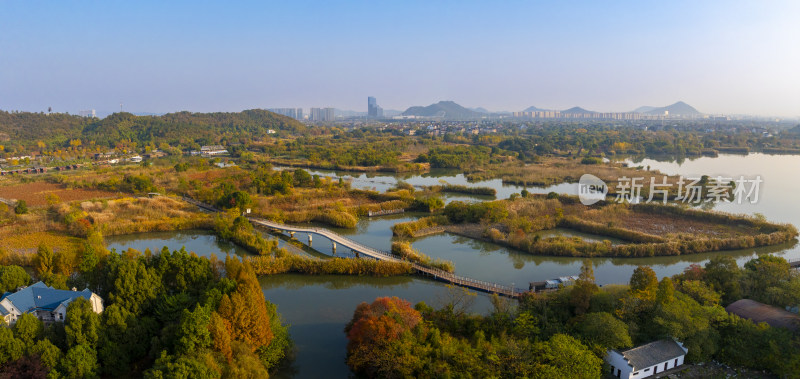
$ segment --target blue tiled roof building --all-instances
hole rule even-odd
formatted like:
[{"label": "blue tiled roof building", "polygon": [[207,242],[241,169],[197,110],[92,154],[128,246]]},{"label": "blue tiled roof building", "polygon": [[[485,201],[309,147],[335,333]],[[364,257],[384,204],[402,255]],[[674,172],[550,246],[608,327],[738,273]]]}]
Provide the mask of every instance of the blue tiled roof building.
[{"label": "blue tiled roof building", "polygon": [[10,325],[14,323],[20,315],[28,313],[34,314],[39,319],[46,322],[63,322],[66,315],[66,310],[69,303],[79,298],[84,298],[90,302],[95,313],[103,313],[103,300],[97,295],[87,289],[80,291],[59,290],[48,286],[40,281],[28,287],[23,288],[14,293],[6,292],[0,299],[0,316]]}]

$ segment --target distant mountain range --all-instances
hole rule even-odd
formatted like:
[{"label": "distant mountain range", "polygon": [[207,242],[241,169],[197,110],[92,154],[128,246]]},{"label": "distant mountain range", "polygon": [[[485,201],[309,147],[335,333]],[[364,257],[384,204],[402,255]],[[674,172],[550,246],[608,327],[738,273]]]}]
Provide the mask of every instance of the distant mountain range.
[{"label": "distant mountain range", "polygon": [[658,109],[658,107],[650,106],[642,106],[638,108],[637,107],[634,111],[633,109],[633,113],[647,113],[652,111]]},{"label": "distant mountain range", "polygon": [[682,101],[679,101],[671,105],[663,107],[643,106],[636,109],[632,112],[654,115],[663,115],[665,111],[668,111],[670,116],[695,116],[703,114],[698,110]]},{"label": "distant mountain range", "polygon": [[546,109],[539,108],[535,106],[531,106],[523,110],[525,112],[537,112],[544,111],[548,111],[550,110]]},{"label": "distant mountain range", "polygon": [[[426,106],[414,106],[401,113],[405,116],[430,117],[449,119],[473,119],[491,116],[497,116],[508,115],[508,112],[492,112],[482,107],[470,108],[466,108],[452,101],[442,101]],[[653,115],[663,115],[665,111],[668,111],[670,116],[686,117],[687,116],[697,116],[702,114],[693,107],[681,101],[679,101],[671,105],[662,107],[648,106],[642,106],[632,112]],[[567,109],[558,111],[563,114],[598,114],[602,112],[588,110],[578,106]],[[530,106],[523,111],[526,112],[531,112],[554,111],[551,109],[545,109],[534,106]]]},{"label": "distant mountain range", "polygon": [[403,116],[429,117],[433,117],[449,119],[471,119],[480,118],[486,115],[485,113],[468,109],[452,101],[440,101],[440,102],[426,106],[412,106],[402,113]]},{"label": "distant mountain range", "polygon": [[562,114],[593,114],[598,113],[600,112],[590,111],[577,106],[565,110],[561,111]]}]

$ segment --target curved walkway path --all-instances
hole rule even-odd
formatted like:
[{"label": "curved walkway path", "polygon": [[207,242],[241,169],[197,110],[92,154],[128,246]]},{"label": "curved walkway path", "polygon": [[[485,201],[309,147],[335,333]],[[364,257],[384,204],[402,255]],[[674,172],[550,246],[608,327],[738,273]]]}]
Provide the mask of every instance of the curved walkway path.
[{"label": "curved walkway path", "polygon": [[[400,259],[387,252],[372,248],[350,239],[327,229],[314,227],[303,227],[284,224],[253,217],[247,217],[252,224],[283,232],[314,234],[325,237],[334,243],[348,248],[358,255],[361,254],[379,260],[395,262],[407,262],[411,264],[414,271],[425,276],[433,277],[433,279],[484,292],[497,294],[509,297],[518,297],[524,290],[494,283],[477,280],[457,275],[441,270]],[[215,212],[219,210],[212,206],[184,197],[184,200],[201,208]]]}]

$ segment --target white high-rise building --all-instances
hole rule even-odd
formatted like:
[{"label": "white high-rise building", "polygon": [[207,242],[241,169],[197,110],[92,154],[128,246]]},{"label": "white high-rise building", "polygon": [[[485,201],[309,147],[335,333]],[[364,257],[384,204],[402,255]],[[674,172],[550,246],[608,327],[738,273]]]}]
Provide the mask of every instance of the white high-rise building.
[{"label": "white high-rise building", "polygon": [[88,117],[97,118],[95,109],[91,109],[89,110],[85,110],[79,111],[79,115],[83,117]]},{"label": "white high-rise building", "polygon": [[327,107],[329,108],[311,108],[309,120],[312,121],[327,122],[335,120],[335,115],[334,108]]}]

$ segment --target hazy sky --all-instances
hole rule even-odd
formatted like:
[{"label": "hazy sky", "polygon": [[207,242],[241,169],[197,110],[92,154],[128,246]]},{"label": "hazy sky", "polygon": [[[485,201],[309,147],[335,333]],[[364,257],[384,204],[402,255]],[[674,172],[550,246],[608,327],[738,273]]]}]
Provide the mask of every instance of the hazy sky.
[{"label": "hazy sky", "polygon": [[350,1],[332,5],[333,1],[126,1],[0,1],[0,109],[40,111],[52,106],[54,111],[76,112],[81,109],[118,110],[120,101],[127,112],[234,111],[251,108],[329,106],[366,112],[366,96],[373,95],[385,109],[399,109],[451,99],[465,106],[514,111],[531,105],[562,110],[575,105],[597,111],[628,111],[642,105],[666,105],[682,99],[705,113],[740,113],[800,117],[800,1],[422,1]]}]

